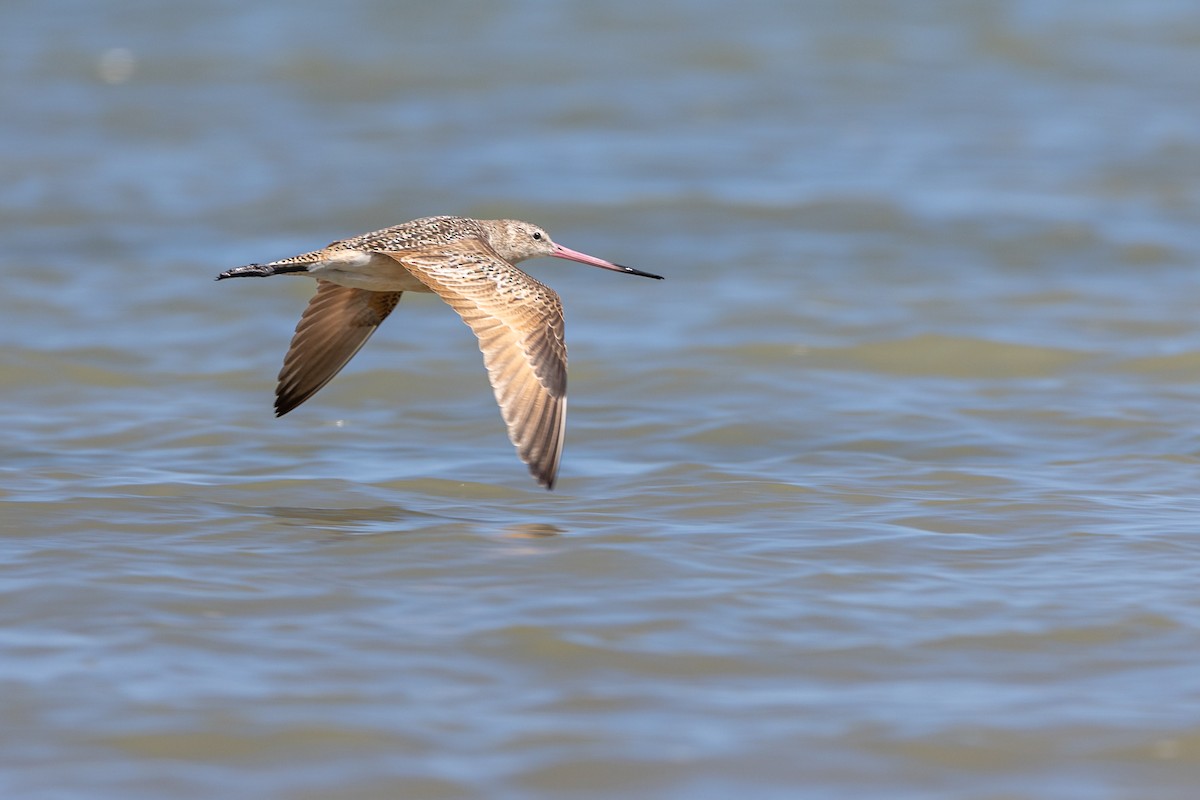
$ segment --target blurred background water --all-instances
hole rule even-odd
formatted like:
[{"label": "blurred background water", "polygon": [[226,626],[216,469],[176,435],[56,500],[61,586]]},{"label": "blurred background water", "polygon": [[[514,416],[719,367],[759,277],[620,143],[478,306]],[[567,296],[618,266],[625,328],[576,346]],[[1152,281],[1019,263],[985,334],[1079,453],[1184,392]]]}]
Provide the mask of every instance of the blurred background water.
[{"label": "blurred background water", "polygon": [[[1200,7],[1186,0],[905,2],[601,2],[284,3],[10,0],[0,10],[0,216],[3,220],[0,393],[0,794],[6,797],[573,798],[1192,798],[1200,781],[1200,435]],[[435,213],[530,218],[569,246],[668,276],[659,284],[550,261],[524,265],[563,295],[571,360],[571,416],[559,490],[539,491],[507,443],[471,333],[435,298],[409,296],[342,376],[292,416],[272,418],[273,379],[312,284],[301,280],[213,283],[217,271]]]}]

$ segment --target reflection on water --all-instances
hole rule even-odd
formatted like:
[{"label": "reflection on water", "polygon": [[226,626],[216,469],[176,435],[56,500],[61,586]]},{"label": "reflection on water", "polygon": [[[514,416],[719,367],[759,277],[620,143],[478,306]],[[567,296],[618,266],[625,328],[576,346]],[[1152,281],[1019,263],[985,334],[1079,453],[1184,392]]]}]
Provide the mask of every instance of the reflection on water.
[{"label": "reflection on water", "polygon": [[504,527],[504,535],[510,538],[521,539],[525,538],[532,539],[565,535],[567,531],[563,528],[555,525],[540,523],[517,523]]},{"label": "reflection on water", "polygon": [[439,520],[435,515],[392,507],[364,508],[314,508],[292,507],[267,507],[256,511],[275,518],[284,524],[340,530],[350,533],[384,533],[401,531],[419,524],[422,519]]},{"label": "reflection on water", "polygon": [[[1196,557],[1200,159],[1200,14],[1188,4],[962,3],[753,5],[511,2],[413,7],[382,2],[131,6],[63,0],[55,6],[9,3],[0,35],[5,60],[0,193],[6,224],[0,334],[5,436],[0,443],[0,702],[4,797],[730,797],[1193,797],[1200,768],[1194,694]],[[671,277],[658,292],[554,261],[524,265],[563,296],[571,361],[571,412],[559,486],[550,494],[532,485],[505,437],[470,330],[434,298],[407,298],[340,378],[285,420],[271,417],[273,375],[312,285],[299,279],[223,293],[210,279],[219,270],[437,212],[534,220],[571,245]]]}]

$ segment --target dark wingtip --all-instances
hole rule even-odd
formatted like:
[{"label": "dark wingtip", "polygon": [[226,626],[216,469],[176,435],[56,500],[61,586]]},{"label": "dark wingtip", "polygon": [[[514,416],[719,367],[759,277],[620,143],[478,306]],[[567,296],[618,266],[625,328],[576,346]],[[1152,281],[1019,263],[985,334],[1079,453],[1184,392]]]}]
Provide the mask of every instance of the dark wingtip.
[{"label": "dark wingtip", "polygon": [[275,417],[282,417],[298,407],[302,404],[318,390],[316,389],[303,394],[298,394],[291,390],[286,389],[281,391],[277,390],[274,405]]},{"label": "dark wingtip", "polygon": [[548,474],[544,469],[540,469],[533,464],[528,464],[529,472],[537,484],[548,491],[553,491],[557,480],[557,471]]}]

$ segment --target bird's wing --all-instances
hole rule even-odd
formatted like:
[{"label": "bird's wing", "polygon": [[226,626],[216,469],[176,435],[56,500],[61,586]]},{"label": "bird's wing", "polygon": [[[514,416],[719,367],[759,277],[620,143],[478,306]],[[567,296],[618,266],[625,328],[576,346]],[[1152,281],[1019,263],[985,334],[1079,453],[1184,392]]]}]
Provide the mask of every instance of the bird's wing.
[{"label": "bird's wing", "polygon": [[282,416],[305,401],[333,378],[364,344],[400,300],[402,292],[379,292],[347,287],[318,279],[318,288],[298,323],[278,378],[275,406],[276,416]]},{"label": "bird's wing", "polygon": [[477,336],[489,377],[510,438],[535,479],[547,489],[553,488],[560,462],[566,415],[566,354],[562,305],[557,293],[500,258],[491,248],[479,240],[460,240],[450,244],[386,253],[400,262],[413,275],[450,305]]}]

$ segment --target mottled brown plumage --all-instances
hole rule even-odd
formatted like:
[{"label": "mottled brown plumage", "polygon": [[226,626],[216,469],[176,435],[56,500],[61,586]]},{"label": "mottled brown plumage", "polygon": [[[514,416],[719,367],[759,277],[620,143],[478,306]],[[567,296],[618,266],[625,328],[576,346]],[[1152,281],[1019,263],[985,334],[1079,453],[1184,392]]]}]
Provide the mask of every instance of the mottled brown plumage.
[{"label": "mottled brown plumage", "polygon": [[217,279],[297,273],[317,278],[319,288],[299,321],[277,383],[275,412],[281,416],[307,400],[337,374],[394,308],[405,291],[435,292],[460,315],[477,336],[493,390],[511,439],[536,481],[548,489],[554,487],[561,455],[566,415],[566,354],[562,303],[555,292],[515,267],[521,260],[541,256],[565,258],[612,270],[655,278],[661,277],[591,257],[555,244],[540,227],[514,220],[478,220],[455,217],[428,217],[337,242],[328,247],[282,260],[227,270]]},{"label": "mottled brown plumage", "polygon": [[319,279],[317,292],[310,301],[298,324],[278,378],[275,406],[276,416],[282,416],[302,403],[330,381],[365,343],[400,300],[403,292],[377,292],[347,287]]}]

